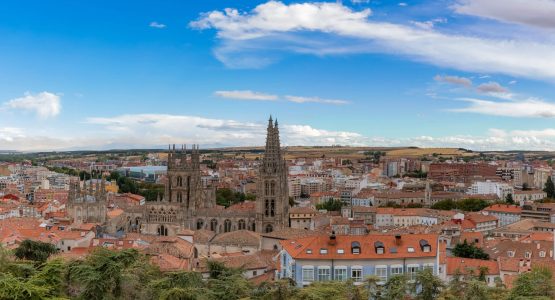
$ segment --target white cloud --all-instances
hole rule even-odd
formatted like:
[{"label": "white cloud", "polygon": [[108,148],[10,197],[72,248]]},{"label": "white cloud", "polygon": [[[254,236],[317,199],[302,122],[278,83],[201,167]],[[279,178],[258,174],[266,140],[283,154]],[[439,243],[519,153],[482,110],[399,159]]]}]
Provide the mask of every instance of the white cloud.
[{"label": "white cloud", "polygon": [[440,23],[446,23],[447,21],[447,19],[443,18],[436,18],[431,20],[425,21],[411,21],[410,23],[421,29],[428,30],[430,30],[434,28],[435,24]]},{"label": "white cloud", "polygon": [[463,98],[462,100],[471,104],[467,107],[456,109],[451,109],[451,111],[459,112],[474,113],[497,116],[519,117],[542,118],[551,118],[555,117],[555,104],[532,98],[520,101],[508,101],[500,102],[469,98]]},{"label": "white cloud", "polygon": [[264,93],[256,92],[249,90],[233,90],[231,91],[218,91],[214,92],[215,95],[224,98],[243,100],[247,100],[268,101],[274,101],[278,99],[277,95],[268,94]]},{"label": "white cloud", "polygon": [[150,23],[149,26],[155,28],[162,29],[168,27],[164,24],[160,23],[154,21]]},{"label": "white cloud", "polygon": [[445,76],[437,75],[434,77],[434,81],[445,82],[457,85],[461,85],[465,87],[471,87],[472,83],[471,79],[465,77],[453,76]]},{"label": "white cloud", "polygon": [[[356,11],[339,3],[298,3],[287,5],[281,2],[272,1],[259,5],[249,12],[242,12],[229,8],[222,11],[212,11],[202,15],[197,21],[189,23],[193,28],[202,29],[212,28],[217,30],[217,37],[223,42],[215,51],[218,59],[232,67],[259,67],[272,62],[279,58],[255,56],[256,51],[289,51],[321,55],[374,52],[383,52],[403,55],[413,59],[441,66],[476,72],[491,72],[542,79],[555,79],[555,45],[541,40],[535,42],[528,39],[518,40],[500,39],[442,33],[432,30],[424,30],[397,24],[370,20],[371,11],[367,9]],[[296,38],[295,34],[302,33],[316,32],[328,34],[329,38],[323,39],[302,37]]]},{"label": "white cloud", "polygon": [[288,95],[284,97],[288,100],[288,101],[298,103],[318,103],[329,104],[340,105],[349,104],[350,102],[345,100],[329,99],[324,99],[317,97],[310,97],[294,96]]},{"label": "white cloud", "polygon": [[[171,143],[196,143],[211,146],[226,146],[263,145],[266,131],[266,122],[256,123],[242,122],[231,120],[214,119],[192,116],[174,115],[142,114],[140,115],[125,115],[108,118],[89,118],[88,123],[102,126],[111,132],[117,133],[115,139],[131,144],[148,142],[155,145],[161,145]],[[317,129],[307,125],[297,125],[281,124],[280,129],[283,145],[319,145],[346,144],[359,145],[364,142],[364,137],[358,133]]]},{"label": "white cloud", "polygon": [[454,7],[455,11],[460,14],[476,16],[511,23],[515,23],[551,29],[555,29],[555,1],[551,0],[505,0],[501,1],[489,0],[460,0]]},{"label": "white cloud", "polygon": [[486,83],[481,84],[476,88],[478,92],[485,93],[508,93],[509,91],[508,89],[500,85],[500,84],[496,82],[491,81]]},{"label": "white cloud", "polygon": [[23,97],[12,99],[8,101],[3,104],[5,108],[12,109],[17,109],[35,112],[39,117],[43,119],[56,116],[60,113],[61,109],[61,101],[60,96],[46,91],[37,94],[33,94],[29,92],[26,92]]},{"label": "white cloud", "polygon": [[[26,131],[20,128],[0,128],[0,150],[46,151],[50,150],[105,149],[119,149],[164,147],[168,144],[187,144],[196,143],[205,148],[233,146],[264,146],[266,130],[266,121],[248,122],[181,115],[153,114],[137,114],[109,117],[96,117],[87,119],[88,130],[72,136],[59,132],[46,131],[47,135],[41,134],[36,130]],[[555,128],[516,130],[510,131],[494,128],[487,131],[484,135],[420,136],[398,139],[383,137],[370,137],[356,132],[320,129],[309,125],[293,124],[280,123],[282,145],[335,145],[389,147],[402,146],[466,148],[476,150],[555,150]]]},{"label": "white cloud", "polygon": [[404,2],[400,2],[399,4],[398,2],[398,6],[404,7],[408,6],[408,4]]},{"label": "white cloud", "polygon": [[5,128],[0,128],[0,141],[5,142],[12,142],[14,139],[19,138],[24,138],[23,130],[21,128],[7,127],[3,127]]},{"label": "white cloud", "polygon": [[512,85],[517,83],[517,81],[515,80],[511,80],[508,84]]}]

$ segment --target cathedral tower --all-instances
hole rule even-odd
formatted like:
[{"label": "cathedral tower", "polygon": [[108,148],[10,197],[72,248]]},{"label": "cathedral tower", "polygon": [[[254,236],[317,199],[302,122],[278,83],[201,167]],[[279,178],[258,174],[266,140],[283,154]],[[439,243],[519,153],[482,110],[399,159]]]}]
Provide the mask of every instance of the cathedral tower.
[{"label": "cathedral tower", "polygon": [[277,229],[281,229],[288,226],[289,200],[287,177],[287,166],[282,154],[280,146],[278,123],[276,119],[275,124],[270,116],[268,124],[265,151],[264,156],[259,171],[259,176],[257,184],[256,217],[256,231],[261,232],[271,232]]}]

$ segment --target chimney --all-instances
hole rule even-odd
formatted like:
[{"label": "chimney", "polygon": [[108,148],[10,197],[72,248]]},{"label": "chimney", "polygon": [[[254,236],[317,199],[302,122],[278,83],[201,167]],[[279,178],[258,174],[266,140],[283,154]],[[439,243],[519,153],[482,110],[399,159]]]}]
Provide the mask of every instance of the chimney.
[{"label": "chimney", "polygon": [[336,238],[335,231],[332,231],[331,235],[330,235],[328,244],[331,245],[336,245]]},{"label": "chimney", "polygon": [[401,242],[401,236],[400,234],[396,234],[395,237],[395,244],[398,246],[400,246]]}]

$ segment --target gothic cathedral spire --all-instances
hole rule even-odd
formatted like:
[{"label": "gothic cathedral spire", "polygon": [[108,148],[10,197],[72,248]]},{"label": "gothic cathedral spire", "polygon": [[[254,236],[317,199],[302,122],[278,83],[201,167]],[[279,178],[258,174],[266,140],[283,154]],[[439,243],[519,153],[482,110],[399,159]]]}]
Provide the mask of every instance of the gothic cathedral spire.
[{"label": "gothic cathedral spire", "polygon": [[257,185],[257,216],[256,229],[260,232],[270,232],[274,230],[283,228],[288,226],[288,219],[289,201],[287,177],[287,167],[282,155],[280,145],[278,124],[276,119],[275,124],[270,116],[268,123],[265,152],[259,172],[259,176]]}]

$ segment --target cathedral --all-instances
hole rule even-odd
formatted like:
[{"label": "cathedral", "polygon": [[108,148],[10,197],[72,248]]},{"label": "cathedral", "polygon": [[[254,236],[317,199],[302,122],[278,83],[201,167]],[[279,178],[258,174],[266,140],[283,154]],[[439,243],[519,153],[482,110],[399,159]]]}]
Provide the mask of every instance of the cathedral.
[{"label": "cathedral", "polygon": [[[287,177],[287,167],[280,146],[278,123],[270,118],[268,124],[265,152],[259,168],[259,173],[257,183],[257,196],[254,202],[249,201],[226,208],[216,205],[216,195],[214,187],[203,187],[201,180],[199,146],[194,146],[189,150],[184,147],[176,149],[174,146],[168,150],[167,179],[164,196],[156,201],[148,202],[144,205],[121,208],[126,212],[117,227],[126,231],[153,235],[172,236],[184,229],[197,230],[204,229],[219,233],[240,230],[248,230],[258,232],[271,232],[288,226],[288,217],[289,203]],[[75,221],[104,223],[106,211],[105,192],[92,193],[99,196],[87,198],[80,189],[71,192],[68,206],[70,214]],[[83,211],[94,205],[94,216],[83,215]],[[104,211],[99,210],[104,204]]]}]

